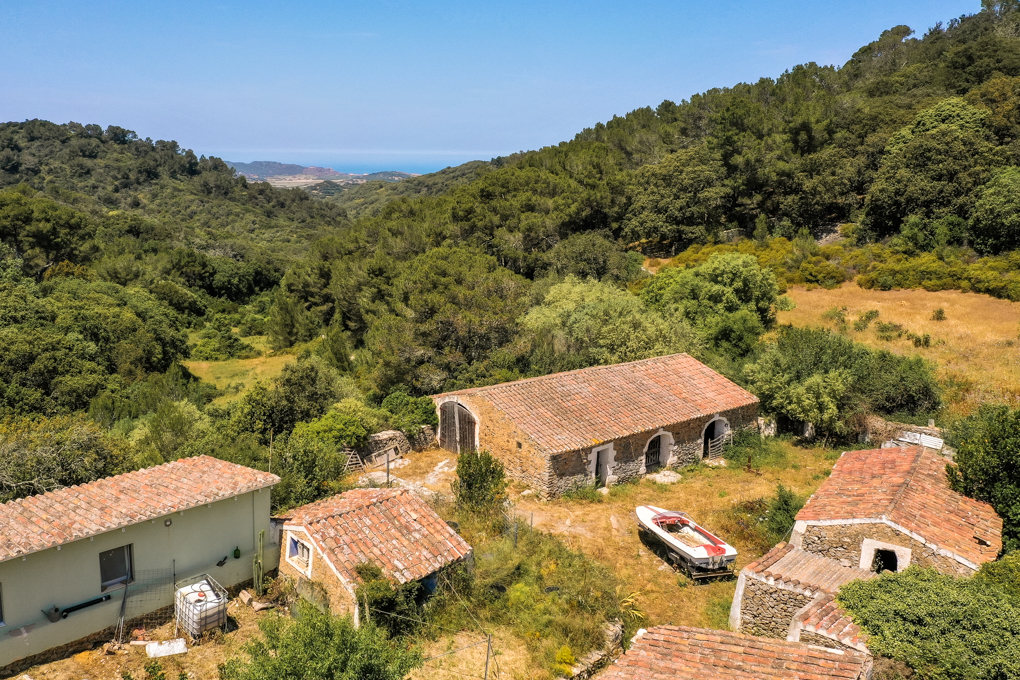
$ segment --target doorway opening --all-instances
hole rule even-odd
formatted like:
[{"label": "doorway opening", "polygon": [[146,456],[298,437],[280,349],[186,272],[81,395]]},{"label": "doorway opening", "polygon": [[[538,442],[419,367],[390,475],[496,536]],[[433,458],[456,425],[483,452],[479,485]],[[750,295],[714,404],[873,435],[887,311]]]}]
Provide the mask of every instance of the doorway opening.
[{"label": "doorway opening", "polygon": [[645,455],[645,467],[646,471],[651,471],[661,466],[662,439],[662,435],[656,435],[649,443]]},{"label": "doorway opening", "polygon": [[439,439],[440,447],[453,453],[472,452],[476,450],[475,444],[477,421],[467,408],[455,402],[444,402],[440,407],[440,430]]},{"label": "doorway opening", "polygon": [[708,459],[721,455],[723,438],[728,429],[725,421],[721,419],[716,419],[709,423],[704,430],[703,439],[703,458]]},{"label": "doorway opening", "polygon": [[609,474],[609,461],[611,449],[607,447],[596,451],[595,472],[596,482],[596,486],[601,488],[607,485]]}]

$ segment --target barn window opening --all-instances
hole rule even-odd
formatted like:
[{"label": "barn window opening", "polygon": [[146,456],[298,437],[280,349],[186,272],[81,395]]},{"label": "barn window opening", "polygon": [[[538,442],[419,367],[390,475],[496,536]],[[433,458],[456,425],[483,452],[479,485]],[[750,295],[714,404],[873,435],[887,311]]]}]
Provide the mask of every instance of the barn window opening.
[{"label": "barn window opening", "polygon": [[651,440],[648,445],[645,456],[645,466],[647,471],[661,464],[661,452],[662,436],[658,435]]},{"label": "barn window opening", "polygon": [[898,562],[896,553],[892,550],[882,549],[877,549],[875,553],[872,571],[879,573],[886,571],[894,572],[898,571]]},{"label": "barn window opening", "polygon": [[309,565],[311,552],[310,547],[305,543],[294,537],[290,537],[288,552],[288,558],[303,569],[307,569]]}]

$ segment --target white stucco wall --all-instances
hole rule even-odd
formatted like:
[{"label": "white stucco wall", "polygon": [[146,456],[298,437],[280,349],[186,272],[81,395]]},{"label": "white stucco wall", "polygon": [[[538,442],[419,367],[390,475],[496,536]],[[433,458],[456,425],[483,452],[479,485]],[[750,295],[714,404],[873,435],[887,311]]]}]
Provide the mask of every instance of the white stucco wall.
[{"label": "white stucco wall", "polygon": [[[67,618],[51,624],[42,613],[55,605],[62,609],[102,596],[99,553],[129,544],[133,546],[133,569],[137,579],[148,570],[175,570],[177,580],[207,572],[225,588],[252,578],[252,561],[256,551],[259,531],[265,530],[264,567],[266,571],[277,568],[280,548],[270,544],[270,488],[212,503],[69,543],[62,546],[0,562],[0,590],[2,597],[4,627],[0,627],[0,668],[17,660],[79,639],[117,623],[124,594],[122,587],[106,591],[112,596],[109,601],[69,614]],[[172,588],[170,597],[149,607],[150,612],[172,603]],[[132,609],[129,589],[128,616],[142,613]],[[243,552],[239,560],[232,556],[236,546]],[[215,564],[226,555],[229,559],[222,568]],[[21,627],[32,627],[23,635],[18,634]],[[172,519],[171,527],[165,527],[165,519]]]}]

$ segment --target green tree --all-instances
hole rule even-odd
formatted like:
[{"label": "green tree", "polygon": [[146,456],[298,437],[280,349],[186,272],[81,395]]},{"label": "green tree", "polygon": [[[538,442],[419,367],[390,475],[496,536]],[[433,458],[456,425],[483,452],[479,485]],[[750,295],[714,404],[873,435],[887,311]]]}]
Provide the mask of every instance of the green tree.
[{"label": "green tree", "polygon": [[572,357],[581,365],[598,365],[625,362],[680,352],[699,353],[703,344],[691,325],[683,321],[671,322],[658,313],[645,308],[641,300],[628,292],[608,284],[592,281],[583,282],[568,276],[565,281],[552,287],[541,304],[532,308],[522,319],[522,325],[536,336],[539,343],[556,355]]},{"label": "green tree", "polygon": [[947,467],[950,483],[953,489],[973,498],[990,503],[1003,520],[1003,544],[1006,551],[1020,549],[1020,411],[1001,405],[983,405],[976,413],[954,422],[950,428],[948,438],[951,445],[957,450],[956,465]]},{"label": "green tree", "polygon": [[403,680],[411,670],[421,666],[422,658],[418,650],[388,639],[383,631],[371,625],[354,626],[350,618],[320,613],[311,606],[304,606],[298,620],[290,622],[279,616],[266,617],[258,623],[263,636],[244,646],[245,659],[233,658],[220,667],[220,677],[226,680]]},{"label": "green tree", "polygon": [[126,446],[107,437],[100,427],[82,414],[36,419],[17,419],[0,424],[0,503],[61,488],[82,484],[125,471],[128,463]]},{"label": "green tree", "polygon": [[681,150],[666,157],[661,163],[642,167],[636,174],[631,192],[631,204],[624,221],[624,238],[631,240],[660,240],[682,247],[704,240],[719,229],[729,196],[729,189],[724,185],[725,169],[719,157],[703,146]]},{"label": "green tree", "polygon": [[990,181],[978,190],[975,205],[970,218],[970,230],[973,236],[975,248],[984,253],[997,254],[1001,252],[1020,248],[1020,167],[1012,166],[996,172]]}]

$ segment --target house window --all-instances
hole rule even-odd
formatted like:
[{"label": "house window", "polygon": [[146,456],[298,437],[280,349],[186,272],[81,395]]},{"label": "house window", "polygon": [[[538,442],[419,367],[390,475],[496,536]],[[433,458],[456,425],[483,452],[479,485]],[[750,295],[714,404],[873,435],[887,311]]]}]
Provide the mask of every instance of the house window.
[{"label": "house window", "polygon": [[291,536],[288,543],[288,560],[297,566],[303,571],[307,571],[310,565],[311,553],[310,546],[295,537]]},{"label": "house window", "polygon": [[130,544],[100,553],[101,589],[105,591],[120,585],[130,583],[133,579],[132,545]]}]

